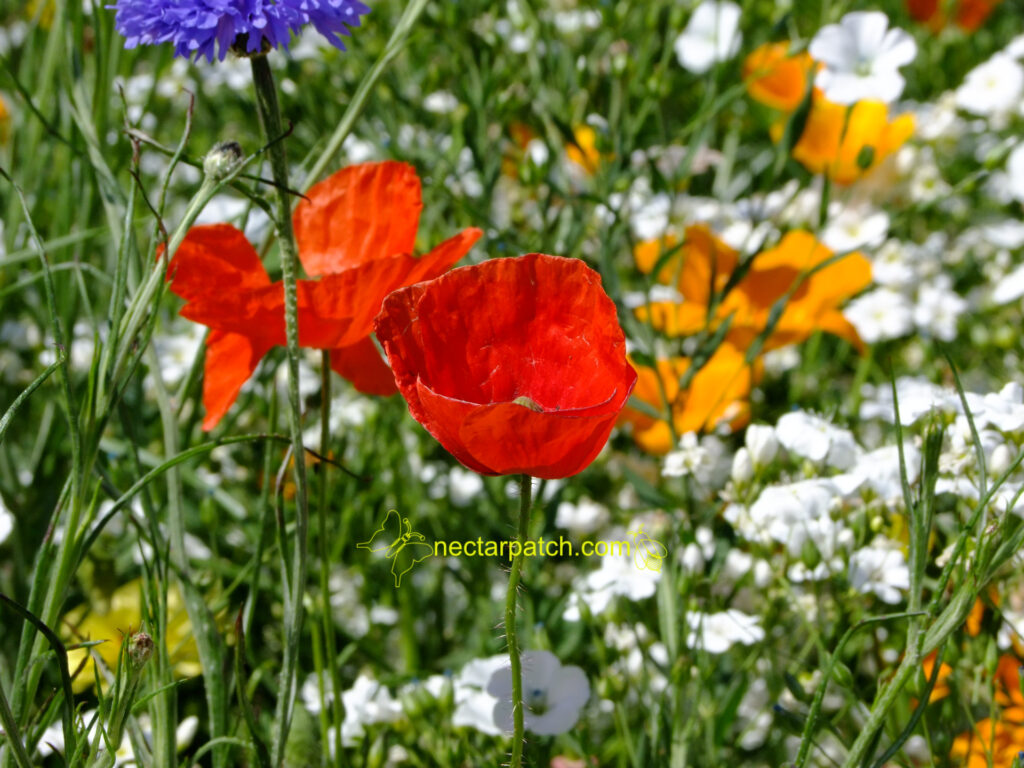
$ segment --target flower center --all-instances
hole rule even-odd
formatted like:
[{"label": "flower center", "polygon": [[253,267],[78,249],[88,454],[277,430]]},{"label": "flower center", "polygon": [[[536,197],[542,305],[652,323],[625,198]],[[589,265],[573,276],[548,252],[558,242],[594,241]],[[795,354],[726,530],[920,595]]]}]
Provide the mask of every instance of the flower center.
[{"label": "flower center", "polygon": [[524,697],[526,706],[533,714],[540,715],[544,714],[548,710],[547,693],[544,689],[535,688],[526,692]]},{"label": "flower center", "polygon": [[535,412],[542,412],[542,407],[532,399],[526,396],[519,396],[513,400],[514,403],[527,408]]}]

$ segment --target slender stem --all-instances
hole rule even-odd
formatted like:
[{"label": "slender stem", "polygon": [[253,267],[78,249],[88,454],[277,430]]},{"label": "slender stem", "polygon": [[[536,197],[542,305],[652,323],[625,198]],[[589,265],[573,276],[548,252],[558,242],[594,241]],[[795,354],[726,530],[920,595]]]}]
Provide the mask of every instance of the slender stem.
[{"label": "slender stem", "polygon": [[[332,686],[332,707],[336,744],[342,744],[343,705],[341,695],[341,676],[339,666],[335,663],[337,644],[331,608],[331,595],[328,565],[330,558],[328,543],[327,502],[329,495],[329,462],[321,461],[317,466],[320,473],[318,492],[317,519],[320,569],[321,609],[324,647]],[[331,403],[332,398],[330,350],[323,350],[321,361],[321,407],[320,454],[330,458],[328,447],[330,439]],[[335,749],[336,765],[342,765],[342,750]],[[318,670],[318,674],[322,683],[322,673]]]},{"label": "slender stem", "polygon": [[510,768],[521,768],[524,739],[524,724],[521,658],[516,626],[517,593],[524,559],[524,548],[528,533],[529,518],[532,498],[532,478],[524,473],[520,478],[520,510],[517,537],[518,547],[512,560],[505,609],[505,627],[511,667],[513,706],[513,720],[514,732]]},{"label": "slender stem", "polygon": [[296,493],[296,511],[290,592],[285,601],[285,641],[275,719],[273,761],[276,766],[284,762],[284,749],[291,723],[297,684],[298,649],[304,615],[302,598],[306,579],[309,519],[307,478],[301,426],[301,412],[298,383],[299,371],[299,337],[297,303],[297,252],[291,218],[288,169],[284,143],[278,140],[283,134],[282,123],[272,71],[266,56],[252,57],[251,62],[260,120],[269,151],[277,201],[276,228],[280,245],[284,289],[288,376],[288,410]]}]

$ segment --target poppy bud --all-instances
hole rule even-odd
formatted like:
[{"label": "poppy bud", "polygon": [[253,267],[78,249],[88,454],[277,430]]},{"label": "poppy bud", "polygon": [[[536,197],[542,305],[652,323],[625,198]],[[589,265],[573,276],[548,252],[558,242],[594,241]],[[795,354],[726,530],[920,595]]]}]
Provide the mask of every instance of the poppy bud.
[{"label": "poppy bud", "polygon": [[129,637],[127,651],[133,670],[139,670],[148,662],[152,655],[154,650],[154,643],[150,635],[141,631]]},{"label": "poppy bud", "polygon": [[204,173],[217,181],[228,177],[242,160],[244,155],[241,147],[237,142],[231,141],[217,143],[207,154],[204,159],[203,166]]}]

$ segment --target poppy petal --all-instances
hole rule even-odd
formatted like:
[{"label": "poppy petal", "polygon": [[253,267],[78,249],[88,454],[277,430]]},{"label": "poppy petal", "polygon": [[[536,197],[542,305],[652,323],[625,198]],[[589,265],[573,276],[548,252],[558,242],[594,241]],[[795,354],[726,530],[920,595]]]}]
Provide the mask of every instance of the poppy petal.
[{"label": "poppy petal", "polygon": [[604,446],[617,419],[618,409],[607,414],[580,418],[547,412],[538,412],[517,403],[499,403],[476,408],[463,422],[459,435],[469,453],[478,461],[491,469],[490,473],[499,475],[525,473],[534,477],[549,479],[563,478],[579,473],[591,463]]},{"label": "poppy petal", "polygon": [[300,259],[307,274],[313,276],[333,273],[380,258],[413,251],[422,206],[420,182],[415,170],[408,164],[390,161],[381,163],[368,163],[345,168],[313,186],[295,209],[293,220]]},{"label": "poppy petal", "polygon": [[330,357],[332,370],[353,384],[358,391],[369,395],[388,396],[398,392],[393,373],[381,356],[371,338],[367,337],[353,345],[332,349]]},{"label": "poppy petal", "polygon": [[203,402],[206,411],[202,427],[204,431],[212,430],[235,401],[243,385],[250,377],[263,357],[273,345],[259,342],[245,335],[214,330],[207,336],[203,394]]},{"label": "poppy petal", "polygon": [[203,298],[215,298],[241,290],[258,288],[270,285],[270,280],[255,250],[241,231],[228,224],[199,225],[191,228],[168,265],[167,276],[172,291],[187,301]]},{"label": "poppy petal", "polygon": [[404,254],[397,254],[363,263],[339,273],[327,275],[315,282],[308,296],[308,306],[311,313],[324,322],[331,320],[344,324],[344,332],[331,343],[310,344],[321,348],[347,346],[357,343],[372,332],[374,318],[380,311],[384,299],[396,289],[436,277],[445,272],[466,254],[482,235],[482,230],[470,228],[445,241],[423,256],[418,258]]}]

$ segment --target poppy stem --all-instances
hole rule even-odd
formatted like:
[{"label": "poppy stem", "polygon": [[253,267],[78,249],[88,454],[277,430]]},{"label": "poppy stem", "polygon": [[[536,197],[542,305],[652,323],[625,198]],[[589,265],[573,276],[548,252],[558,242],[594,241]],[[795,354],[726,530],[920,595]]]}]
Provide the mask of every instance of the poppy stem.
[{"label": "poppy stem", "polygon": [[299,372],[299,338],[297,300],[297,251],[292,223],[287,160],[284,143],[272,141],[283,134],[282,122],[273,75],[266,55],[250,58],[260,121],[268,148],[277,204],[276,227],[281,252],[282,274],[284,288],[288,375],[288,410],[296,493],[296,513],[290,575],[286,573],[285,616],[285,638],[276,709],[273,749],[273,765],[281,765],[284,760],[284,750],[291,724],[297,687],[297,664],[304,615],[303,596],[307,572],[308,531],[309,519],[307,477],[301,425],[301,409],[298,384]]},{"label": "poppy stem", "polygon": [[520,477],[520,507],[517,537],[518,546],[512,560],[505,609],[505,626],[511,669],[513,708],[513,726],[514,730],[510,768],[521,768],[524,740],[524,723],[521,655],[516,626],[517,593],[523,564],[525,558],[524,550],[528,532],[529,519],[532,502],[532,477],[523,473]]}]

